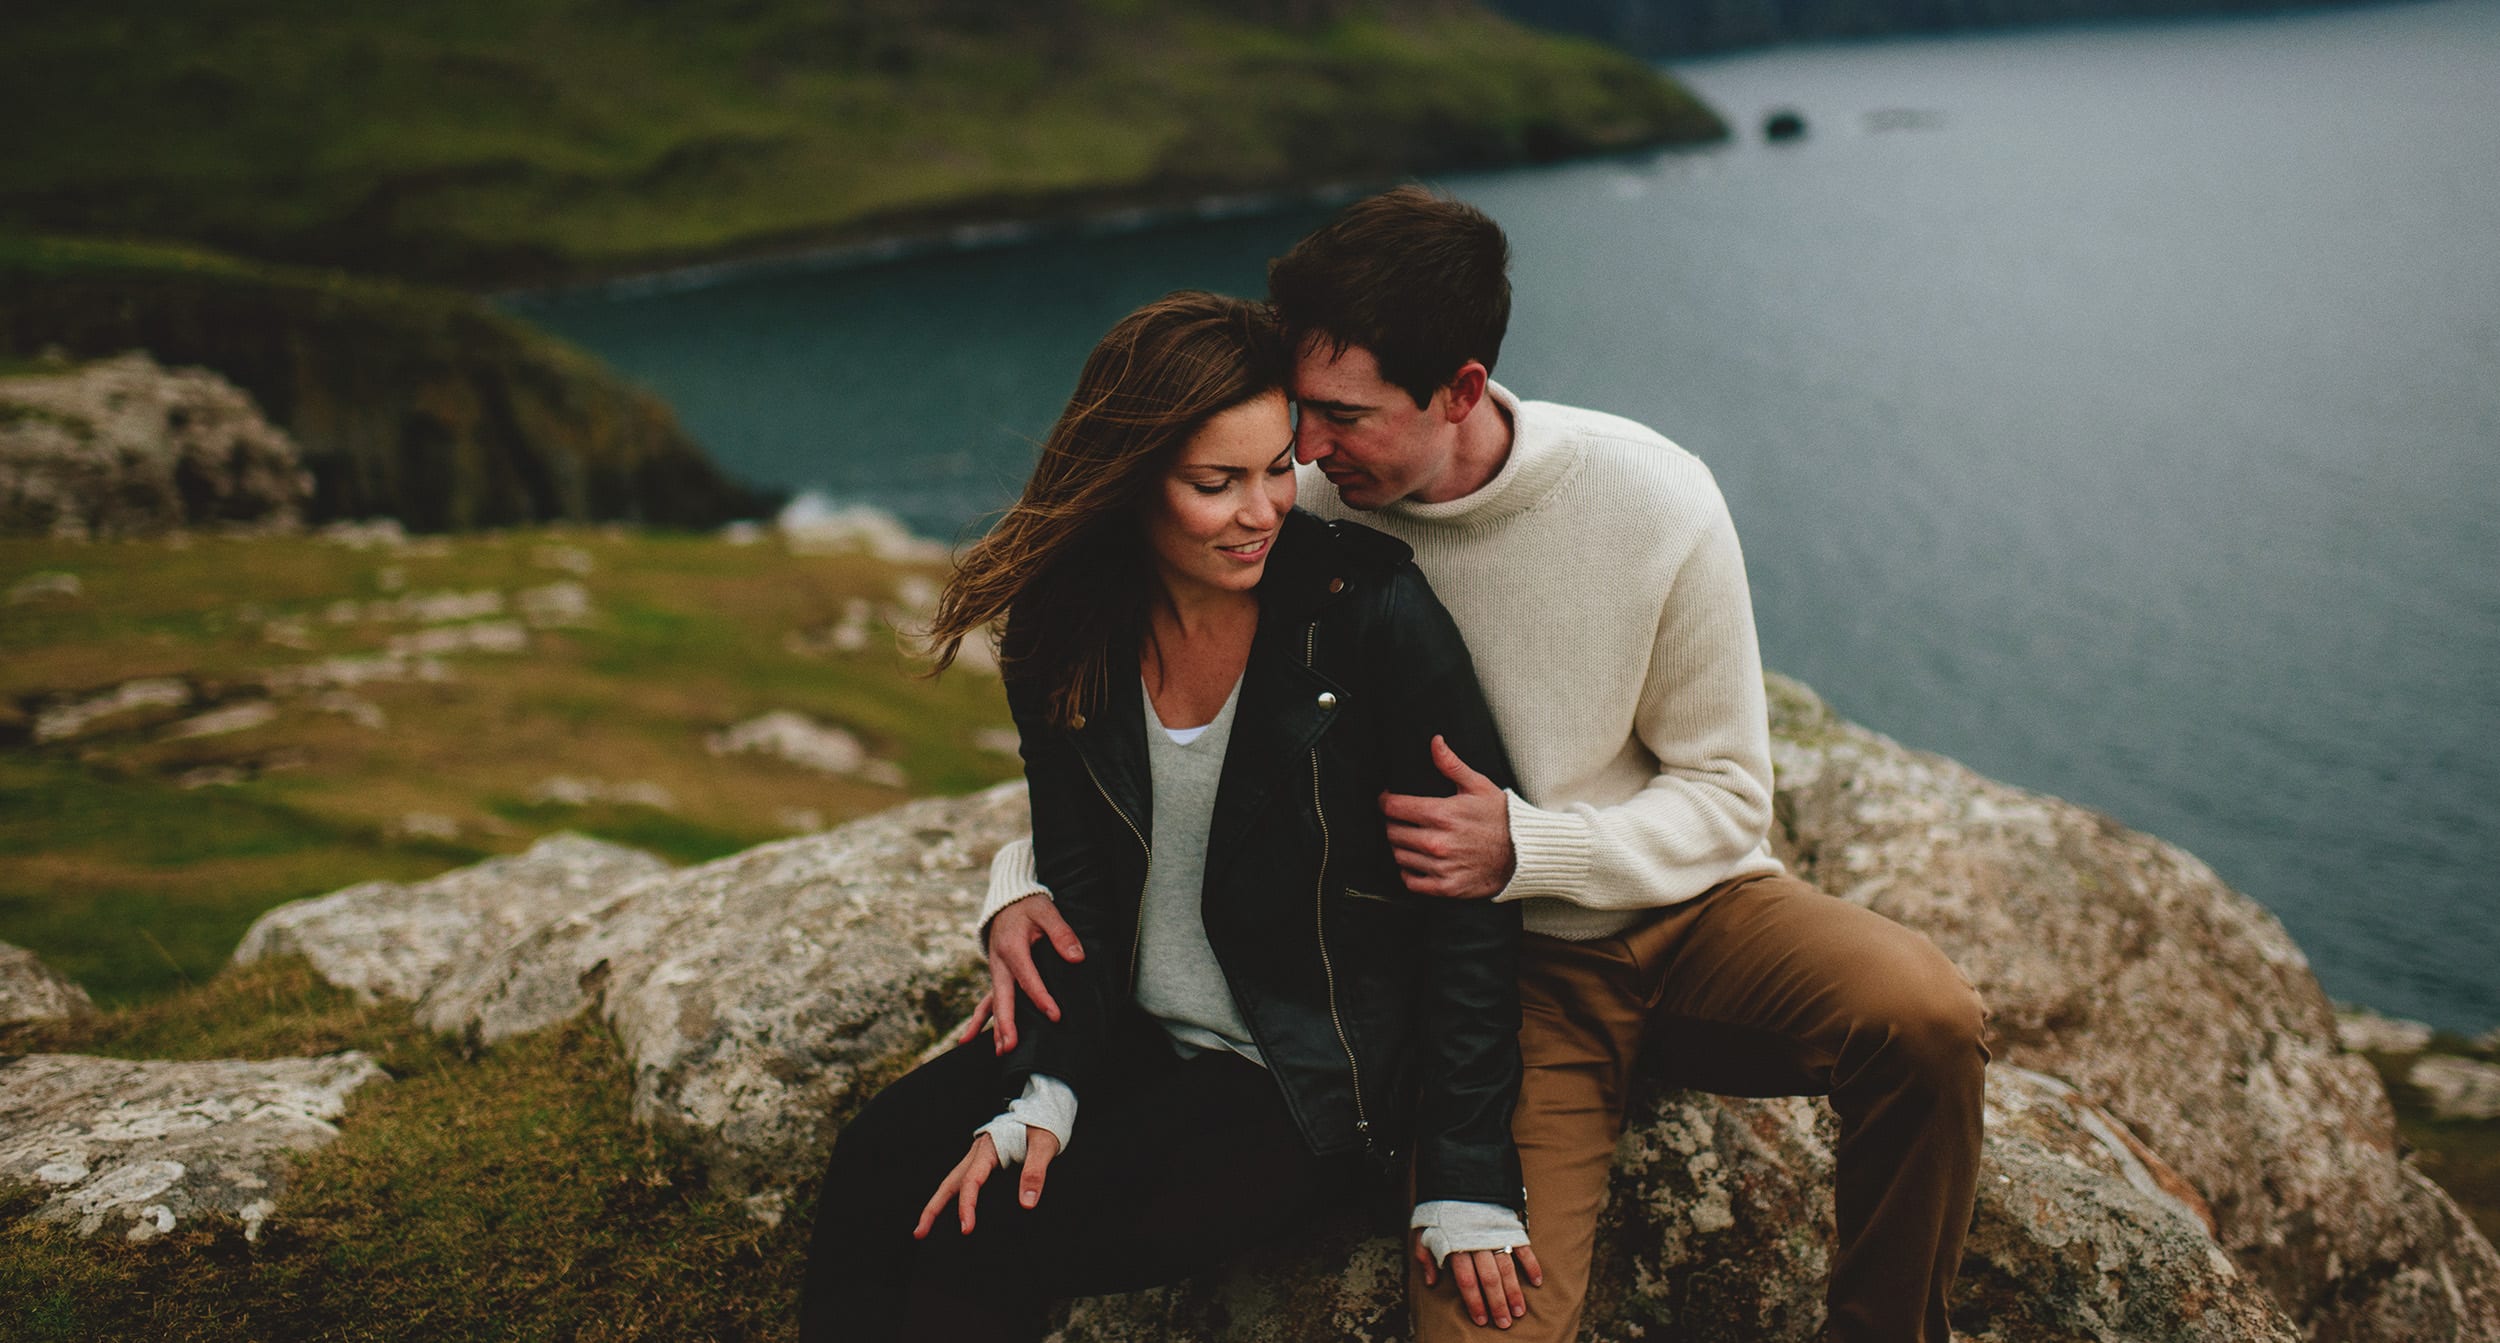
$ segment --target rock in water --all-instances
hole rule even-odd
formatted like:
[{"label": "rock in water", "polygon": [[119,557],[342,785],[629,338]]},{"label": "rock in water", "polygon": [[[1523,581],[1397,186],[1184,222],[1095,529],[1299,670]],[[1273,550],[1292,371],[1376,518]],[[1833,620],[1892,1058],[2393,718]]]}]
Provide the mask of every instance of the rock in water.
[{"label": "rock in water", "polygon": [[253,1240],[274,1209],[293,1155],[332,1141],[347,1095],[388,1075],[363,1053],[349,1052],[320,1058],[262,1061],[144,1062],[65,1055],[26,1055],[0,1061],[0,1184],[30,1187],[45,1195],[34,1216],[90,1235],[108,1231],[146,1240],[206,1215],[235,1218]]},{"label": "rock in water", "polygon": [[127,355],[67,372],[0,379],[0,534],[107,536],[149,534],[187,525],[241,524],[291,528],[312,494],[313,481],[293,440],[266,420],[249,396],[219,376],[199,369],[165,370],[143,355]]},{"label": "rock in water", "polygon": [[6,943],[0,943],[0,1029],[36,1021],[84,1015],[93,1010],[90,998],[82,987],[42,963],[32,951]]},{"label": "rock in water", "polygon": [[1996,1059],[2063,1078],[2135,1131],[2211,1204],[2222,1245],[2312,1337],[2354,1340],[2500,1339],[2500,1258],[2445,1195],[2400,1158],[2392,1111],[2369,1063],[2340,1049],[2332,1007],[2280,923],[2186,852],[2074,805],[1992,782],[1949,760],[1912,751],[1838,718],[1801,685],[1770,677],[1783,856],[1826,891],[1877,910],[1930,936],[1978,987],[1990,1010]]},{"label": "rock in water", "polygon": [[568,833],[544,838],[523,854],[496,859],[412,885],[378,881],[279,906],[256,919],[233,954],[237,965],[286,954],[303,955],[326,981],[368,996],[418,1000],[456,968],[474,965],[547,924],[609,901],[638,882],[667,873],[669,864],[640,851]]}]

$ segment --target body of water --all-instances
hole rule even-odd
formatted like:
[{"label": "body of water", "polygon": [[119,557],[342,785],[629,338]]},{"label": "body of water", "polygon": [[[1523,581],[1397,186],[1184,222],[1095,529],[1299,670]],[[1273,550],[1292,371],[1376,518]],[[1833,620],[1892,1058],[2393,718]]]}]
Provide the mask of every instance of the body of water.
[{"label": "body of water", "polygon": [[[2222,21],[2082,28],[1781,50],[1676,67],[1747,135],[1719,149],[1446,180],[1511,230],[1518,306],[1499,377],[1523,395],[1595,405],[1649,422],[1712,463],[1744,536],[1769,664],[1809,681],[1848,716],[2001,778],[2084,802],[2192,849],[2290,925],[2332,994],[2472,1032],[2500,1022],[2500,5],[2500,1],[2447,1]],[[879,503],[929,534],[953,539],[1011,497],[1093,338],[1134,304],[1181,285],[1259,293],[1265,261],[1322,217],[1318,207],[901,259],[526,298],[515,305],[667,395],[724,465],[757,479]],[[1775,106],[1805,114],[1805,140],[1771,147],[1750,131]]]}]

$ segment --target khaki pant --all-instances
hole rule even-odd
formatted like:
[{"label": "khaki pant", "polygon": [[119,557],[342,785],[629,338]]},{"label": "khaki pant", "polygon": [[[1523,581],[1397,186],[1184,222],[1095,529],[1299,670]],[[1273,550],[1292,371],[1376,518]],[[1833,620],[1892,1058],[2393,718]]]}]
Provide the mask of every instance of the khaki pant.
[{"label": "khaki pant", "polygon": [[1505,1333],[1472,1323],[1446,1274],[1429,1290],[1410,1261],[1409,1291],[1419,1343],[1574,1337],[1586,1295],[1596,1227],[1623,1118],[1628,1076],[1648,1034],[1660,1035],[1670,1084],[1728,1095],[1829,1095],[1840,1122],[1835,1198],[1838,1244],[1827,1294],[1829,1337],[1849,1343],[1947,1343],[1947,1297],[1972,1211],[1982,1131],[1983,1007],[1963,976],[1922,935],[1784,875],[1735,880],[1611,937],[1578,943],[1529,934],[1523,948],[1521,1042],[1526,1074],[1513,1128],[1524,1167],[1531,1238],[1546,1279],[1527,1291],[1530,1313]]}]

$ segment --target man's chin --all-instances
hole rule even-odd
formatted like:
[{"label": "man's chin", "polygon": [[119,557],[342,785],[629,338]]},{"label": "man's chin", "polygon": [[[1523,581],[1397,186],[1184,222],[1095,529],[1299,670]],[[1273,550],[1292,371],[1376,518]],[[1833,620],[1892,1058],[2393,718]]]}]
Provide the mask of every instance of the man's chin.
[{"label": "man's chin", "polygon": [[1375,510],[1387,501],[1381,497],[1376,482],[1368,480],[1331,481],[1341,503],[1347,507],[1362,511]]}]

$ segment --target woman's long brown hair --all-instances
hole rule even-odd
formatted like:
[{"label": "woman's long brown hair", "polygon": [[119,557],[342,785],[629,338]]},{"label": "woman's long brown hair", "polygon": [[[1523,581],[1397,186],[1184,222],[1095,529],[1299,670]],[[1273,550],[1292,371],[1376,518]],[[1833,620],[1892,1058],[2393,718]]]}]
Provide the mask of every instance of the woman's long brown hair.
[{"label": "woman's long brown hair", "polygon": [[943,592],[927,640],[939,672],[951,664],[962,641],[1005,617],[1000,653],[1003,675],[1040,684],[1052,723],[1073,724],[1095,709],[1114,672],[1114,659],[1135,649],[1155,591],[1156,567],[1146,545],[1143,515],[1172,457],[1211,417],[1286,385],[1291,354],[1264,307],[1202,291],[1179,291],[1142,307],[1121,321],[1094,347],[1018,501],[986,536],[966,552]]}]

